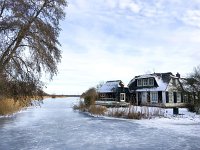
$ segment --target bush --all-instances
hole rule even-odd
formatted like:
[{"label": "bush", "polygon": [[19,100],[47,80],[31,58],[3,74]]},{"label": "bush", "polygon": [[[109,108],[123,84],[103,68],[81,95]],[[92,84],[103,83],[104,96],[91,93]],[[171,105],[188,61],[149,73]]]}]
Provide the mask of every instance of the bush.
[{"label": "bush", "polygon": [[190,103],[191,104],[187,104],[186,107],[188,110],[188,111],[193,112],[195,112],[195,105]]},{"label": "bush", "polygon": [[84,102],[86,106],[86,107],[90,108],[89,107],[95,103],[95,102],[94,98],[93,100],[91,96],[85,96],[84,101]]},{"label": "bush", "polygon": [[88,108],[92,105],[94,105],[96,100],[97,100],[98,96],[98,95],[95,88],[91,88],[89,89],[84,93],[82,94],[81,98],[85,99],[84,100],[84,102],[87,108]]}]

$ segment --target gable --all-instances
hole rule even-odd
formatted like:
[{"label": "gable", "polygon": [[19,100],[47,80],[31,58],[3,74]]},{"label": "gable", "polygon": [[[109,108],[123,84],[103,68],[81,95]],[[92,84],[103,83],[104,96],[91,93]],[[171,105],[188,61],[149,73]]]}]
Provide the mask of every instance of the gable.
[{"label": "gable", "polygon": [[168,85],[166,91],[180,91],[182,89],[181,82],[180,83],[179,78],[174,78],[173,76],[170,80]]}]

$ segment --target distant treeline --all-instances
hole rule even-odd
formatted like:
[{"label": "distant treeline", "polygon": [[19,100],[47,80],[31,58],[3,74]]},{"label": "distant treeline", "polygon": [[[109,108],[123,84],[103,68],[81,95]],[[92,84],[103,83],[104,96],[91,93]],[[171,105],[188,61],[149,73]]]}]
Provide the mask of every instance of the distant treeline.
[{"label": "distant treeline", "polygon": [[64,97],[80,97],[82,95],[58,95],[55,94],[51,95],[47,95],[53,98]]}]

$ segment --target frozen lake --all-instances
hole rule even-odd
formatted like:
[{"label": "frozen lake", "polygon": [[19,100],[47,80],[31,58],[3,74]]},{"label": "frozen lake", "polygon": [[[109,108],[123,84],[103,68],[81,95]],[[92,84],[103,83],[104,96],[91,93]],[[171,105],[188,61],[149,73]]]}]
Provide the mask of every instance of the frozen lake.
[{"label": "frozen lake", "polygon": [[115,150],[119,149],[128,150],[128,149],[151,150],[196,150],[200,149],[200,125],[198,121],[190,124],[168,122],[156,120],[136,120],[114,119],[106,117],[92,117],[85,114],[73,111],[72,106],[77,100],[77,98],[61,98],[57,99],[48,99],[44,100],[44,104],[37,108],[30,108],[14,115],[10,117],[0,117],[0,150],[69,150],[77,149],[90,150]]}]

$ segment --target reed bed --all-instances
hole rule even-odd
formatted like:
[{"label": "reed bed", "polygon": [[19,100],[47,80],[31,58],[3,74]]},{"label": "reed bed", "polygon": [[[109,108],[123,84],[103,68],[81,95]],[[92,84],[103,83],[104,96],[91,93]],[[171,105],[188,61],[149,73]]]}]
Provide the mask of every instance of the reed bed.
[{"label": "reed bed", "polygon": [[0,115],[7,115],[12,114],[22,109],[23,106],[21,102],[19,101],[15,101],[12,99],[2,99],[4,100],[0,100]]}]

